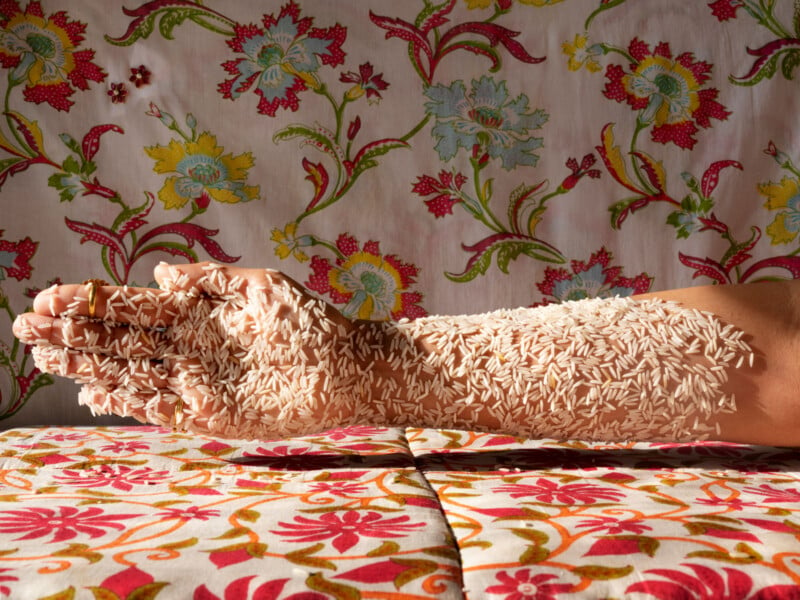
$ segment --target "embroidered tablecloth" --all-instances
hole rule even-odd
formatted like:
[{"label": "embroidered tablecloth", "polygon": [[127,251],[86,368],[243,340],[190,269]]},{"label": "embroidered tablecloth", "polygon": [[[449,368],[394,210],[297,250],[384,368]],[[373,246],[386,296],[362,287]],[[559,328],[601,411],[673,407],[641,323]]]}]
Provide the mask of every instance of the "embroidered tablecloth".
[{"label": "embroidered tablecloth", "polygon": [[335,430],[319,436],[269,442],[227,441],[143,427],[18,428],[0,435],[0,597],[31,599],[234,599],[481,598],[511,600],[558,598],[800,598],[800,452],[779,448],[713,443],[681,444],[588,444],[580,442],[523,441],[505,436],[453,431],[356,427]]}]

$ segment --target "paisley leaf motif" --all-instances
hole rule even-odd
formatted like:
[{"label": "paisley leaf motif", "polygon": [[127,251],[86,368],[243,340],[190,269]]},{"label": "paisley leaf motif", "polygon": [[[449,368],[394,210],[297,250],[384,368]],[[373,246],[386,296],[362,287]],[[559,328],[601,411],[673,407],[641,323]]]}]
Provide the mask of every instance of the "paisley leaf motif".
[{"label": "paisley leaf motif", "polygon": [[764,79],[769,79],[773,77],[777,71],[777,66],[781,53],[786,52],[792,52],[800,46],[800,39],[794,38],[783,38],[774,40],[756,49],[747,49],[748,54],[757,57],[750,70],[745,75],[738,77],[733,75],[729,76],[729,80],[733,83],[740,85],[752,86]]},{"label": "paisley leaf motif", "polygon": [[118,133],[123,134],[124,130],[119,126],[112,124],[105,124],[93,127],[83,138],[81,147],[84,159],[90,161],[96,154],[99,149],[100,138],[105,132],[112,131]]},{"label": "paisley leaf motif", "polygon": [[695,270],[693,279],[703,276],[708,277],[720,284],[730,283],[729,278],[724,268],[719,263],[708,257],[704,258],[695,257],[681,253],[679,253],[679,259],[682,264]]},{"label": "paisley leaf motif", "polygon": [[497,254],[498,266],[502,272],[507,274],[510,261],[515,259],[524,254],[532,258],[550,263],[563,264],[566,260],[557,249],[546,242],[538,239],[518,234],[504,232],[491,235],[473,246],[461,245],[465,251],[473,253],[466,266],[465,270],[460,273],[444,273],[450,280],[458,282],[470,281],[480,274],[485,274],[490,266],[493,255]]},{"label": "paisley leaf motif", "polygon": [[153,33],[158,19],[159,32],[166,39],[173,39],[172,32],[174,28],[189,19],[200,25],[212,29],[206,24],[205,19],[215,20],[227,26],[231,25],[229,19],[214,11],[189,0],[153,0],[133,9],[123,8],[123,13],[127,16],[133,18],[124,34],[117,38],[105,35],[106,41],[117,46],[129,46],[141,39],[145,39]]}]

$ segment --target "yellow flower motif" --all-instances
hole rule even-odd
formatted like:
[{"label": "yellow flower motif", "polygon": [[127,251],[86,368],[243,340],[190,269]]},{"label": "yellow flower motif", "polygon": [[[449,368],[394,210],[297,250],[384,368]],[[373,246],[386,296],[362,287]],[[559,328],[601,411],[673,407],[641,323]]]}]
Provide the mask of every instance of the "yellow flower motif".
[{"label": "yellow flower motif", "polygon": [[587,47],[588,39],[587,35],[577,34],[572,42],[564,42],[562,45],[563,52],[569,57],[568,62],[568,68],[572,71],[578,71],[581,67],[585,67],[589,72],[597,72],[601,69],[601,65],[597,62],[596,57],[602,53],[598,46],[594,45]]},{"label": "yellow flower motif", "polygon": [[392,312],[400,312],[403,306],[401,293],[404,287],[401,275],[393,265],[382,257],[365,251],[352,253],[339,268],[331,269],[329,273],[329,285],[341,294],[352,295],[350,302],[342,309],[342,313],[352,318],[368,320],[388,319]]},{"label": "yellow flower motif", "polygon": [[780,183],[769,182],[758,186],[759,193],[767,198],[764,207],[770,210],[784,209],[776,215],[772,223],[767,226],[766,230],[772,241],[772,245],[785,244],[794,241],[800,232],[800,180],[784,176]]},{"label": "yellow flower motif", "polygon": [[167,178],[164,185],[159,192],[159,198],[167,209],[183,207],[189,200],[195,200],[200,208],[207,208],[210,198],[223,203],[234,203],[245,202],[259,198],[260,187],[244,185],[249,170],[254,164],[252,156],[249,152],[234,156],[230,153],[223,155],[224,148],[216,144],[216,137],[204,131],[195,141],[181,142],[172,139],[167,146],[145,147],[145,152],[156,161],[154,171],[159,174],[176,173],[176,175]]},{"label": "yellow flower motif", "polygon": [[635,98],[649,100],[648,108],[642,113],[642,121],[647,123],[654,122],[657,126],[691,121],[694,113],[700,106],[700,84],[692,71],[677,61],[663,56],[650,55],[643,59],[637,66],[634,72],[623,76],[622,81],[626,91]]},{"label": "yellow flower motif", "polygon": [[298,224],[297,222],[291,222],[282,230],[274,228],[271,233],[271,240],[277,243],[275,253],[282,261],[292,255],[300,262],[308,261],[309,257],[300,249],[296,235]]}]

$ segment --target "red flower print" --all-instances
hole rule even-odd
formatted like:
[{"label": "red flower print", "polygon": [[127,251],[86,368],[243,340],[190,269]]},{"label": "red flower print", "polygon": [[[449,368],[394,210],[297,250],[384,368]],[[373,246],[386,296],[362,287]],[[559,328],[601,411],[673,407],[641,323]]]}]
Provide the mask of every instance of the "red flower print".
[{"label": "red flower print", "polygon": [[592,484],[583,484],[579,483],[560,485],[550,480],[540,477],[535,484],[526,484],[520,483],[504,485],[493,489],[495,493],[507,493],[513,498],[525,498],[530,496],[543,503],[557,503],[569,505],[579,503],[592,504],[601,500],[617,502],[624,498],[624,493],[616,490]]},{"label": "red flower print", "polygon": [[126,526],[116,521],[134,518],[141,515],[129,514],[108,515],[95,506],[81,511],[76,507],[63,506],[56,509],[42,508],[26,508],[15,510],[0,511],[0,533],[9,534],[24,534],[14,540],[27,540],[39,538],[52,534],[53,536],[48,543],[55,543],[74,539],[79,533],[88,535],[92,539],[106,535],[105,529],[123,530]]},{"label": "red flower print", "polygon": [[271,470],[293,470],[302,465],[304,469],[310,469],[331,467],[331,460],[344,457],[324,450],[314,450],[310,447],[291,447],[287,445],[262,447],[256,448],[255,453],[245,452],[243,456],[250,460],[245,463],[252,465],[266,466]]},{"label": "red flower print", "polygon": [[168,508],[163,512],[156,514],[163,519],[198,520],[206,521],[210,518],[215,518],[220,516],[220,511],[211,509],[203,509],[194,506],[186,508]]},{"label": "red flower print", "polygon": [[[19,242],[12,242],[0,239],[0,282],[7,277],[13,277],[19,281],[30,278],[33,269],[29,262],[38,247],[38,243],[27,237]],[[0,230],[0,237],[4,233]]]},{"label": "red flower print", "polygon": [[326,29],[312,27],[313,17],[300,17],[300,8],[295,2],[291,1],[282,7],[279,16],[265,15],[262,21],[263,26],[238,24],[234,26],[234,37],[226,42],[232,50],[246,56],[222,63],[223,68],[234,77],[219,84],[218,89],[224,97],[234,100],[253,86],[259,97],[258,113],[274,116],[279,108],[287,108],[296,111],[299,106],[298,93],[309,88],[320,90],[321,86],[316,74],[321,65],[336,66],[343,63],[345,55],[341,47],[346,37],[346,29],[338,24]]},{"label": "red flower print", "polygon": [[382,79],[382,73],[374,74],[374,67],[368,62],[359,66],[359,73],[350,71],[342,73],[339,80],[344,83],[351,83],[356,84],[347,92],[346,97],[350,100],[354,100],[366,94],[368,101],[373,102],[378,102],[382,97],[380,93],[388,88],[389,84]]},{"label": "red flower print", "polygon": [[90,470],[80,471],[66,469],[63,471],[64,475],[55,475],[55,479],[61,480],[65,484],[88,488],[109,486],[120,491],[131,491],[134,486],[145,485],[152,485],[167,480],[169,476],[169,471],[156,471],[147,467],[135,469],[123,465],[117,466],[103,465]]},{"label": "red flower print", "polygon": [[456,172],[450,172],[442,170],[439,174],[438,179],[428,175],[421,175],[411,190],[421,196],[436,195],[425,201],[429,211],[438,218],[452,214],[453,206],[463,200],[460,193],[463,185],[468,180],[466,176]]},{"label": "red flower print", "polygon": [[361,537],[379,538],[383,539],[404,537],[425,526],[425,523],[409,523],[410,516],[406,515],[392,518],[386,518],[376,512],[369,512],[364,515],[354,510],[341,514],[332,512],[322,515],[318,520],[300,516],[294,517],[294,523],[278,522],[284,530],[270,531],[275,534],[294,538],[292,542],[313,542],[331,539],[334,547],[339,553],[343,553],[355,546]]},{"label": "red flower print", "polygon": [[139,441],[117,441],[102,447],[100,450],[117,454],[124,453],[135,453],[141,450],[148,450],[150,446],[148,443]]},{"label": "red flower print", "polygon": [[532,576],[530,569],[524,568],[511,575],[505,570],[498,572],[495,578],[501,583],[486,588],[485,593],[490,594],[504,595],[504,600],[557,600],[557,594],[569,592],[573,586],[565,583],[546,583],[558,577],[554,574],[540,573]]},{"label": "red flower print", "polygon": [[608,535],[618,535],[627,533],[640,534],[653,529],[639,520],[627,519],[621,520],[611,517],[602,516],[583,520],[576,525],[576,527],[587,528],[587,532],[592,531],[603,531]]},{"label": "red flower print", "polygon": [[753,581],[750,575],[738,570],[726,567],[716,569],[701,565],[684,564],[694,572],[694,576],[686,572],[675,569],[651,569],[643,572],[668,579],[669,581],[654,579],[640,581],[629,586],[626,590],[627,594],[640,593],[649,595],[658,600],[670,600],[676,598],[684,598],[694,600],[768,600],[772,599],[791,600],[800,599],[800,586],[792,585],[775,585],[762,588],[752,595]]},{"label": "red flower print", "polygon": [[614,256],[603,248],[591,255],[588,261],[571,260],[571,269],[546,267],[544,280],[536,285],[544,295],[552,297],[546,299],[545,303],[601,297],[628,296],[646,292],[652,284],[652,279],[643,273],[631,278],[622,276],[622,267],[609,266]]},{"label": "red flower print", "polygon": [[782,489],[773,487],[767,484],[762,484],[756,488],[752,487],[745,488],[744,491],[757,495],[764,496],[763,502],[768,503],[783,503],[795,505],[800,503],[800,490],[792,488],[790,489]]},{"label": "red flower print", "polygon": [[[42,288],[34,287],[26,287],[24,291],[24,296],[32,299],[36,297],[42,290]],[[62,285],[62,281],[60,277],[57,277],[46,282],[45,289],[54,285]],[[0,234],[2,234],[1,230]]]},{"label": "red flower print", "polygon": [[128,93],[124,83],[121,82],[117,83],[112,83],[107,93],[113,103],[124,103],[126,99]]},{"label": "red flower print", "polygon": [[427,315],[425,310],[417,304],[422,298],[421,294],[408,291],[409,286],[414,283],[418,270],[414,265],[402,262],[395,255],[381,255],[378,242],[368,241],[360,249],[356,239],[346,234],[342,234],[337,238],[336,247],[340,256],[334,265],[319,256],[313,256],[311,263],[313,274],[306,283],[306,287],[322,294],[329,294],[335,304],[344,304],[340,311],[349,318],[378,320],[408,318],[412,319]]},{"label": "red flower print", "polygon": [[10,575],[6,575],[2,574],[12,570],[13,569],[0,568],[0,593],[10,598],[11,590],[8,586],[1,584],[4,582],[20,581],[18,577]]},{"label": "red flower print", "polygon": [[610,99],[630,105],[633,110],[639,111],[638,122],[643,125],[653,125],[651,136],[653,141],[665,144],[671,141],[682,148],[691,149],[697,141],[694,137],[698,130],[698,125],[704,128],[711,127],[711,118],[726,120],[730,113],[716,101],[718,89],[702,87],[710,77],[711,65],[704,62],[695,62],[693,54],[686,52],[674,58],[668,43],[660,43],[652,50],[642,41],[635,39],[628,46],[628,52],[634,61],[630,66],[630,73],[617,65],[609,65],[606,72],[607,82],[603,94]]},{"label": "red flower print", "polygon": [[364,425],[354,425],[352,426],[337,428],[329,431],[324,434],[326,440],[332,440],[337,441],[351,437],[368,437],[387,432],[386,428],[375,427]]},{"label": "red flower print", "polygon": [[579,165],[575,158],[571,157],[567,160],[566,165],[572,173],[563,180],[560,187],[565,190],[569,190],[575,187],[575,186],[582,177],[587,175],[591,178],[600,178],[601,172],[597,169],[590,168],[595,164],[597,158],[592,154],[586,154]]},{"label": "red flower print", "polygon": [[745,5],[742,0],[715,0],[715,1],[708,3],[713,15],[721,22],[731,19],[736,18],[736,11]]},{"label": "red flower print", "polygon": [[365,486],[357,483],[340,481],[324,482],[311,483],[309,487],[318,493],[326,493],[334,496],[345,497],[364,493],[368,488]]},{"label": "red flower print", "polygon": [[151,73],[143,64],[138,67],[130,69],[131,73],[129,80],[132,83],[138,88],[144,85],[149,84],[151,75]]},{"label": "red flower print", "polygon": [[132,598],[155,597],[160,589],[168,584],[156,582],[152,576],[134,566],[132,566],[120,572],[108,577],[96,588],[92,589],[94,597],[111,598],[125,600]]},{"label": "red flower print", "polygon": [[9,81],[12,85],[25,84],[23,96],[26,101],[38,104],[45,102],[58,110],[68,111],[74,102],[69,99],[76,89],[87,90],[90,81],[100,82],[105,78],[105,74],[100,67],[93,63],[94,51],[90,49],[78,50],[79,44],[84,40],[85,24],[70,20],[63,10],[45,18],[40,2],[30,2],[23,12],[16,0],[5,0],[0,11],[0,66],[11,69]]}]

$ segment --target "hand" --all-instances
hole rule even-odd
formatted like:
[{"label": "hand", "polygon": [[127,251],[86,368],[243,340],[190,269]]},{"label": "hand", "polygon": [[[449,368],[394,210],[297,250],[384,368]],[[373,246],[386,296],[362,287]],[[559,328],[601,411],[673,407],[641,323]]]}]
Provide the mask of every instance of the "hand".
[{"label": "hand", "polygon": [[176,266],[161,264],[154,273],[161,289],[102,286],[97,289],[95,319],[89,319],[88,285],[62,285],[41,292],[34,301],[34,312],[21,315],[14,324],[14,333],[23,341],[34,345],[34,356],[40,369],[84,383],[79,400],[99,413],[112,413],[162,425],[181,426],[194,431],[227,437],[266,438],[315,432],[350,423],[363,414],[357,403],[359,384],[351,350],[353,325],[332,307],[307,295],[301,286],[284,275],[270,270],[237,268],[206,263]]}]

